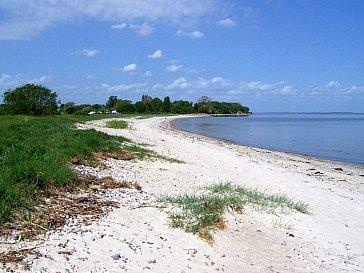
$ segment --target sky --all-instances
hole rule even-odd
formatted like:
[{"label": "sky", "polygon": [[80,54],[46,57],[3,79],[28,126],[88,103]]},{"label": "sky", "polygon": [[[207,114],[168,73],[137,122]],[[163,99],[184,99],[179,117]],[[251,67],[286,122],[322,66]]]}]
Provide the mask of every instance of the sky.
[{"label": "sky", "polygon": [[364,112],[364,0],[194,0],[31,0],[0,0],[0,103],[4,91],[29,83],[43,85],[55,91],[62,103],[72,101],[76,103],[104,104],[110,96],[136,101],[140,100],[143,94],[161,98],[168,96],[173,100],[186,100],[195,102],[202,96],[208,96],[217,101],[238,102],[249,107],[254,112]]}]

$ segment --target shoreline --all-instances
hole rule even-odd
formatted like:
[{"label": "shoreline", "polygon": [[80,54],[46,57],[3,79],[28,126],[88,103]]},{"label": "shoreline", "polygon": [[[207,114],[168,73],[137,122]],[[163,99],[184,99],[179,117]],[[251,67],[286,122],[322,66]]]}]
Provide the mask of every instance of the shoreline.
[{"label": "shoreline", "polygon": [[325,163],[339,165],[344,165],[348,167],[363,169],[363,177],[364,175],[364,166],[359,163],[355,163],[327,158],[313,155],[309,155],[298,153],[286,151],[270,149],[257,146],[243,144],[238,142],[221,138],[213,137],[207,135],[199,134],[188,131],[178,128],[176,121],[177,119],[200,118],[216,117],[214,115],[192,115],[190,116],[180,116],[170,121],[170,125],[171,129],[199,137],[203,137],[207,139],[220,141],[244,147],[256,149],[256,150],[267,151],[274,153],[279,153],[286,154],[289,156],[295,156],[300,157],[304,159],[318,161]]},{"label": "shoreline", "polygon": [[[102,193],[104,199],[117,202],[120,206],[90,225],[84,225],[76,218],[70,220],[63,230],[48,233],[37,242],[20,241],[4,248],[20,248],[36,246],[41,256],[29,259],[30,272],[184,272],[254,272],[359,272],[364,270],[364,225],[361,221],[364,217],[364,180],[356,169],[349,166],[339,165],[344,171],[333,170],[334,164],[313,159],[309,161],[299,156],[238,145],[224,141],[193,134],[173,128],[173,120],[179,117],[158,117],[149,119],[121,118],[130,124],[131,129],[113,129],[105,127],[106,120],[98,120],[79,125],[79,129],[94,129],[108,134],[126,137],[137,143],[146,145],[158,154],[183,161],[183,165],[160,160],[128,161],[109,159],[102,161],[109,168],[103,169],[80,166],[81,171],[99,177],[111,177],[117,181],[138,182],[143,191],[111,189]],[[163,195],[193,193],[205,186],[223,182],[229,182],[252,189],[259,189],[269,193],[286,195],[296,201],[308,203],[311,214],[268,212],[258,210],[252,206],[245,207],[241,214],[226,213],[225,218],[225,229],[214,231],[215,244],[211,246],[190,233],[169,227],[166,212],[153,207],[156,198]],[[15,272],[24,272],[19,267]]]}]

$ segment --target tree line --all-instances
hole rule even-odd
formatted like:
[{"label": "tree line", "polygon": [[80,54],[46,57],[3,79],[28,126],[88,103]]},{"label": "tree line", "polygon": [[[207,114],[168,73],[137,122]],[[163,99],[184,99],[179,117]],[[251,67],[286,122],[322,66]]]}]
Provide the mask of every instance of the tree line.
[{"label": "tree line", "polygon": [[146,94],[141,97],[141,100],[134,103],[130,100],[120,99],[116,96],[110,96],[105,104],[83,104],[77,105],[73,102],[61,103],[57,98],[57,94],[44,86],[31,84],[25,85],[5,92],[3,96],[3,103],[0,107],[0,114],[19,114],[39,116],[44,115],[62,114],[63,113],[67,114],[86,115],[92,113],[161,113],[184,114],[200,113],[213,114],[245,114],[249,113],[249,108],[238,103],[222,102],[214,101],[209,97],[203,96],[195,103],[188,101],[180,100],[176,100],[172,102],[169,96],[165,96],[163,100],[157,97],[153,98]]}]

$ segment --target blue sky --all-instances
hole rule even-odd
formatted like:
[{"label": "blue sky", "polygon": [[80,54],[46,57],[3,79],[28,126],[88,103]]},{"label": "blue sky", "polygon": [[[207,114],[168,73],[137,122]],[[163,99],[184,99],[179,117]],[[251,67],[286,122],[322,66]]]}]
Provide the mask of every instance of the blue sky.
[{"label": "blue sky", "polygon": [[200,97],[206,95],[220,101],[242,102],[256,112],[277,111],[341,111],[364,112],[364,1],[360,0],[242,0],[238,1],[206,0],[51,0],[0,0],[0,93],[26,83],[41,84],[57,92],[62,103],[73,101],[77,103],[105,103],[110,95],[137,102],[144,93],[162,98],[168,95],[173,100],[181,99],[195,102]]}]

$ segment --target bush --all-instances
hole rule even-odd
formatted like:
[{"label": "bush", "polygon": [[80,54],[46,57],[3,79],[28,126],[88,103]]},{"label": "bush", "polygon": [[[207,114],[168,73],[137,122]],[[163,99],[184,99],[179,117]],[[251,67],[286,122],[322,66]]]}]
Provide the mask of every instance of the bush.
[{"label": "bush", "polygon": [[57,114],[57,94],[53,92],[49,89],[40,85],[26,84],[25,86],[19,87],[14,90],[9,90],[5,92],[3,96],[4,100],[5,111],[10,114],[31,115],[37,116]]}]

